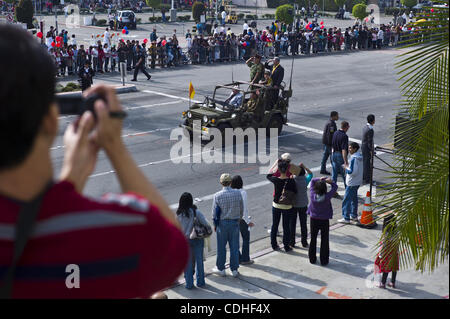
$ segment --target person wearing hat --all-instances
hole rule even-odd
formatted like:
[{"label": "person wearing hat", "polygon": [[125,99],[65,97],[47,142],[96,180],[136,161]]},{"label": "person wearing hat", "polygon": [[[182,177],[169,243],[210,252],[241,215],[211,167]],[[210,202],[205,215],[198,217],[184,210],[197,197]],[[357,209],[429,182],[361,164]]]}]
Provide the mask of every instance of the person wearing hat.
[{"label": "person wearing hat", "polygon": [[84,68],[80,68],[79,74],[78,74],[80,78],[81,86],[82,91],[84,91],[89,88],[90,88],[93,83],[93,76],[95,75],[94,70],[90,67],[90,63],[87,59],[84,64]]},{"label": "person wearing hat", "polygon": [[265,70],[263,79],[260,80],[259,83],[260,84],[267,86],[271,86],[272,85],[271,72],[269,70]]},{"label": "person wearing hat", "polygon": [[250,68],[250,82],[253,84],[258,83],[263,77],[264,67],[262,63],[261,62],[261,57],[259,54],[255,54],[253,57],[249,58],[246,62],[247,66]]},{"label": "person wearing hat", "polygon": [[229,173],[225,173],[220,176],[220,183],[223,187],[222,190],[214,194],[213,200],[212,211],[214,223],[214,228],[217,235],[217,251],[216,266],[212,272],[225,277],[226,248],[227,242],[230,250],[230,267],[233,277],[238,277],[239,259],[239,243],[240,221],[242,219],[244,211],[244,205],[241,193],[238,189],[231,189],[232,178]]},{"label": "person wearing hat", "polygon": [[296,164],[291,163],[292,159],[291,154],[289,153],[283,153],[280,157],[280,159],[276,161],[275,162],[271,167],[271,168],[268,170],[273,172],[274,177],[280,177],[280,173],[277,169],[278,163],[281,161],[285,161],[288,165],[287,171],[286,172],[286,176],[290,178],[293,174],[294,175],[298,176],[301,170],[300,166],[294,165]]},{"label": "person wearing hat", "polygon": [[243,96],[240,90],[238,85],[234,85],[236,86],[233,86],[232,92],[225,102],[225,104],[228,108],[233,109],[241,107]]}]

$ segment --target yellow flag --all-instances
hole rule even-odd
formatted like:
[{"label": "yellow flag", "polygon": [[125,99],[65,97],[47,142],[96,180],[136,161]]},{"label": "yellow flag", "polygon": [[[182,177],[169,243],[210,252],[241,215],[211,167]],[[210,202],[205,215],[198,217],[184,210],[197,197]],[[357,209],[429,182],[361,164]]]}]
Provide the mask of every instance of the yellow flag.
[{"label": "yellow flag", "polygon": [[194,95],[195,95],[195,91],[193,86],[191,81],[189,84],[189,98],[192,99],[193,99]]}]

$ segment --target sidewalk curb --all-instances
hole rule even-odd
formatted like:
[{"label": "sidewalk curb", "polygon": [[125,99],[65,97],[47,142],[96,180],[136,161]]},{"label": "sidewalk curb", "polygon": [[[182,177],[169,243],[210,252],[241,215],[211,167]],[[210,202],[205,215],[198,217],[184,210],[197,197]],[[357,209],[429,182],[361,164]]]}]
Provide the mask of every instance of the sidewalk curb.
[{"label": "sidewalk curb", "polygon": [[[122,94],[126,93],[137,92],[138,91],[136,85],[133,85],[127,84],[124,86],[120,85],[116,85],[115,88],[116,94]],[[57,96],[76,97],[81,96],[82,92],[80,91],[77,91],[73,92],[68,92],[56,93],[56,97]]]}]

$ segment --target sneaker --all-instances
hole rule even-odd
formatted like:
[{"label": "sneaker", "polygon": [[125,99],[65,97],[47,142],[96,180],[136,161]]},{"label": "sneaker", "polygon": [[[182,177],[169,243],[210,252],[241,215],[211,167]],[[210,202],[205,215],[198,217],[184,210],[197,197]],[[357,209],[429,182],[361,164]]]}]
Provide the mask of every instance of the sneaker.
[{"label": "sneaker", "polygon": [[331,173],[325,170],[326,171],[320,171],[320,174],[325,175],[331,175]]},{"label": "sneaker", "polygon": [[226,276],[225,270],[220,270],[216,267],[215,266],[212,270],[212,273],[215,274],[222,276]]},{"label": "sneaker", "polygon": [[309,246],[307,242],[302,242],[303,249],[304,248],[308,248]]},{"label": "sneaker", "polygon": [[137,79],[132,79],[129,81],[137,81]]},{"label": "sneaker", "polygon": [[347,220],[343,218],[341,219],[340,219],[336,222],[346,224],[350,224],[350,220]]},{"label": "sneaker", "polygon": [[359,223],[359,219],[357,218],[355,218],[351,217],[350,222],[353,224],[358,224]]},{"label": "sneaker", "polygon": [[280,247],[278,246],[274,247],[271,248],[275,251],[279,251],[280,249]]},{"label": "sneaker", "polygon": [[152,79],[151,78],[151,76],[146,79],[148,80]]},{"label": "sneaker", "polygon": [[238,277],[239,273],[237,270],[233,270],[235,271],[232,271],[232,275],[234,278]]},{"label": "sneaker", "polygon": [[240,262],[240,264],[245,265],[250,265],[254,263],[254,260],[253,260],[249,259],[251,260],[245,261]]},{"label": "sneaker", "polygon": [[293,248],[289,246],[288,246],[284,248],[285,252],[289,252],[293,250]]}]

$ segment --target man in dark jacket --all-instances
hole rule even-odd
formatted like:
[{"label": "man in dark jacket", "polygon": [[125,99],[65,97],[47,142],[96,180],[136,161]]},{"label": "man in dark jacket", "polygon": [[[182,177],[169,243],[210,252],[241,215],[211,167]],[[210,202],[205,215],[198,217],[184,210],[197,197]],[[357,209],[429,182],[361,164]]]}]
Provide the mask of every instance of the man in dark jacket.
[{"label": "man in dark jacket", "polygon": [[374,133],[373,126],[375,123],[375,117],[372,113],[367,116],[367,124],[363,127],[362,142],[361,146],[363,158],[363,184],[368,184],[371,182],[372,172],[372,163],[371,159],[373,155],[374,149],[374,139],[373,141]]},{"label": "man in dark jacket", "polygon": [[332,141],[334,132],[338,131],[337,130],[336,122],[339,118],[338,112],[336,111],[332,111],[330,115],[330,119],[329,120],[326,124],[323,133],[322,140],[324,152],[321,164],[321,169],[320,174],[328,175],[332,174],[326,170],[326,164],[331,154]]},{"label": "man in dark jacket", "polygon": [[79,74],[81,85],[82,91],[84,91],[89,88],[90,88],[93,83],[93,77],[95,73],[94,72],[90,65],[89,61],[85,61],[85,64],[83,68],[80,68]]},{"label": "man in dark jacket", "polygon": [[136,56],[137,60],[136,67],[135,67],[133,79],[130,81],[137,81],[137,75],[140,69],[147,77],[147,80],[150,80],[151,76],[146,70],[145,67],[145,56],[144,52],[138,44],[136,47]]},{"label": "man in dark jacket", "polygon": [[[275,57],[274,59],[270,60],[265,63],[265,68],[271,70],[272,87],[275,89],[269,91],[270,93],[271,99],[274,105],[277,101],[280,87],[284,77],[284,68],[280,65],[280,61],[279,57]],[[272,62],[271,66],[268,64]]]}]

